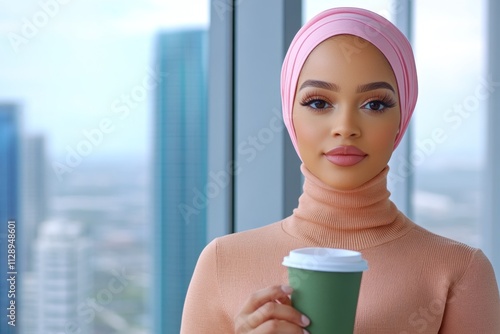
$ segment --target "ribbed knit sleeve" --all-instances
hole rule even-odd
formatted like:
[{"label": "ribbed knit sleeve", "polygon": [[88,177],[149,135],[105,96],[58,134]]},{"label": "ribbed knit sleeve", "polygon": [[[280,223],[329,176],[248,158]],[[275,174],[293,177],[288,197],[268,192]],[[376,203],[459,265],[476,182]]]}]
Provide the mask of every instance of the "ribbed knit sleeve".
[{"label": "ribbed knit sleeve", "polygon": [[224,309],[217,277],[217,240],[213,240],[210,244],[206,246],[199,258],[189,286],[187,295],[184,306],[181,328],[181,334],[210,334],[233,333],[232,322],[228,314]]},{"label": "ribbed knit sleeve", "polygon": [[462,277],[451,289],[446,305],[442,325],[439,334],[468,334],[472,333],[491,334],[500,334],[500,304],[498,288],[493,269],[489,261],[481,250],[477,250],[471,260],[470,264]]}]

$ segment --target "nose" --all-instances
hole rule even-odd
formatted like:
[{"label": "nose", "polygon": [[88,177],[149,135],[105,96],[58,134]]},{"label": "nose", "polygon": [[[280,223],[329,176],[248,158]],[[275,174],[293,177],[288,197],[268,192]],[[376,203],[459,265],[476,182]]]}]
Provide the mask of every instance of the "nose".
[{"label": "nose", "polygon": [[350,138],[355,138],[361,136],[361,130],[358,116],[357,111],[353,108],[344,108],[342,109],[337,109],[333,114],[332,119],[331,134],[333,137]]}]

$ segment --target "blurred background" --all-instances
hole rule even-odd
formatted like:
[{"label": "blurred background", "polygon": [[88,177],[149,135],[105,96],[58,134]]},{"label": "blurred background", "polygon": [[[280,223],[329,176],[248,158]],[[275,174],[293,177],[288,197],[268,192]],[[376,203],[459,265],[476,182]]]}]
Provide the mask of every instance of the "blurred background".
[{"label": "blurred background", "polygon": [[[215,236],[248,227],[234,222],[247,208],[235,206],[234,166],[215,170],[209,160],[223,151],[213,152],[210,146],[218,125],[213,123],[209,85],[214,76],[225,75],[210,67],[219,50],[214,49],[212,23],[237,26],[239,10],[242,14],[250,0],[129,1],[29,0],[8,3],[2,0],[0,14],[0,213],[2,268],[6,265],[6,220],[17,220],[17,325],[15,329],[2,320],[0,333],[123,333],[178,333],[183,300],[197,257],[205,245]],[[435,232],[482,248],[481,227],[485,164],[487,92],[492,89],[486,71],[486,1],[421,1],[411,5],[411,38],[417,60],[420,93],[410,136],[413,171],[410,176],[411,217],[419,224]],[[400,8],[397,1],[303,0],[299,5],[302,23],[327,7],[356,6],[371,9],[394,21]],[[214,223],[212,201],[226,198],[220,223]],[[239,134],[230,134],[236,143],[224,150],[230,155],[247,136],[239,122]],[[219,118],[222,133],[239,120]],[[6,284],[1,286],[2,311],[8,306]],[[273,102],[261,108],[267,114],[280,107]],[[266,151],[254,150],[256,165]],[[280,218],[269,215],[254,226]],[[237,35],[220,37],[238,44]],[[268,56],[281,62],[283,53]],[[228,107],[239,108],[236,101],[227,101]],[[238,64],[230,82],[237,82]],[[252,35],[252,25],[241,31]],[[264,44],[266,34],[255,37]],[[279,102],[279,89],[271,90]],[[236,155],[227,161],[244,161]],[[256,205],[251,201],[246,204],[249,211]],[[260,195],[246,191],[250,198]],[[221,46],[221,57],[228,56]]]}]

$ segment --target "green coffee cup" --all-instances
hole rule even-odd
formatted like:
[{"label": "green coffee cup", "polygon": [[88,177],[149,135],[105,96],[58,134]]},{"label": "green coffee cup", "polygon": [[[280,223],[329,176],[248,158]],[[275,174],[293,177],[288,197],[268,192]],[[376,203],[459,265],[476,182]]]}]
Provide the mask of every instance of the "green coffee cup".
[{"label": "green coffee cup", "polygon": [[361,253],[352,250],[325,248],[304,248],[291,251],[284,259],[282,264],[288,267],[289,283],[294,290],[291,297],[293,307],[308,317],[312,322],[306,329],[312,334],[352,334],[354,330],[355,319],[362,274],[368,267],[366,261],[362,258]]}]

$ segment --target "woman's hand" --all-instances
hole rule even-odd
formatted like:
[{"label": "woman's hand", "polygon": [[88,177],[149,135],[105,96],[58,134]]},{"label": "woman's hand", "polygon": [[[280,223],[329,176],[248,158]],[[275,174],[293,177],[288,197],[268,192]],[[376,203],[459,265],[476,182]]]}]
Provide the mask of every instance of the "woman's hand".
[{"label": "woman's hand", "polygon": [[293,308],[289,296],[292,291],[292,287],[279,285],[266,288],[253,293],[248,299],[235,319],[235,333],[239,334],[249,333],[256,334],[260,333],[309,334],[303,327],[309,326],[309,319]]}]

